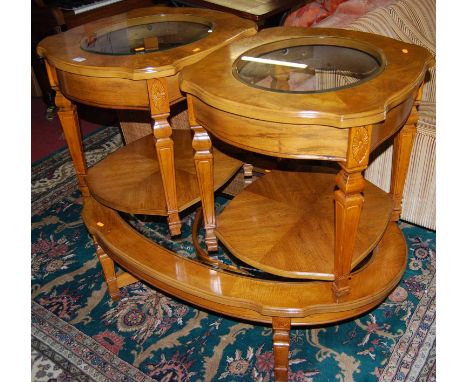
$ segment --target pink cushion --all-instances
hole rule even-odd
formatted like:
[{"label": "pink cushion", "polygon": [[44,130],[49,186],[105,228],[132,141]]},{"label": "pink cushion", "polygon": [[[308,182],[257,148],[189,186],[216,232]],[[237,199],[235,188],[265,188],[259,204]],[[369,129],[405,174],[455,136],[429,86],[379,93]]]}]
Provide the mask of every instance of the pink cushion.
[{"label": "pink cushion", "polygon": [[347,1],[348,0],[323,0],[319,1],[322,5],[323,8],[330,13],[330,14],[334,12],[340,4]]},{"label": "pink cushion", "polygon": [[326,18],[329,14],[326,10],[322,8],[321,4],[315,1],[300,8],[288,15],[284,23],[285,26],[309,27]]},{"label": "pink cushion", "polygon": [[327,27],[344,28],[358,18],[379,7],[385,7],[395,2],[397,0],[347,0],[346,2],[340,3],[332,15],[321,22],[316,26],[320,27]]}]

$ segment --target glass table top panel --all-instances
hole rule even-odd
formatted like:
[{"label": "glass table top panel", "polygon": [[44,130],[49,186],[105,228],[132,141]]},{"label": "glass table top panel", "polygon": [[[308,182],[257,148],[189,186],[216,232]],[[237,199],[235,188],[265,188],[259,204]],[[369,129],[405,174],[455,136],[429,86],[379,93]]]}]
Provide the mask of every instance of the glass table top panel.
[{"label": "glass table top panel", "polygon": [[212,32],[212,26],[196,22],[186,21],[162,21],[135,25],[113,30],[98,31],[88,36],[81,41],[81,48],[86,51],[100,54],[113,55],[128,55],[150,53],[171,49],[197,41],[205,37]]},{"label": "glass table top panel", "polygon": [[344,46],[326,45],[302,45],[272,50],[267,50],[266,46],[259,47],[245,53],[235,61],[233,71],[235,76],[243,82],[252,86],[272,91],[296,93],[313,93],[337,90],[342,88],[354,86],[373,77],[381,71],[382,64],[380,59],[364,51]]}]

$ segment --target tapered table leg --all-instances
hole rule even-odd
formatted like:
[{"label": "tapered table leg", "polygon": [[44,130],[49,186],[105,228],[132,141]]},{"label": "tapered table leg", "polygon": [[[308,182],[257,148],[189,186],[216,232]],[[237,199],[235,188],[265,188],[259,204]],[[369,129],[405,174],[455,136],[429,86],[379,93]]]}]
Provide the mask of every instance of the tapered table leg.
[{"label": "tapered table leg", "polygon": [[94,245],[95,243],[96,253],[100,263],[103,270],[105,281],[107,285],[109,294],[113,301],[117,301],[120,299],[120,295],[117,277],[116,275],[114,262],[104,251],[99,245],[93,236]]},{"label": "tapered table leg", "polygon": [[337,189],[335,192],[335,244],[334,269],[335,279],[333,285],[333,290],[337,299],[348,294],[350,289],[349,283],[351,268],[352,258],[354,251],[359,221],[364,200],[362,192],[364,190],[365,182],[362,171],[367,167],[370,149],[371,134],[372,126],[364,126],[350,129],[348,141],[347,159],[345,163],[339,163],[342,169],[338,174],[336,180]]},{"label": "tapered table leg", "polygon": [[81,131],[78,118],[76,105],[73,103],[62,94],[58,86],[57,75],[55,69],[46,63],[46,67],[50,83],[52,88],[56,93],[55,102],[58,109],[58,114],[76,173],[78,179],[80,191],[83,196],[88,196],[90,195],[88,187],[86,183],[87,166],[84,154]]},{"label": "tapered table leg", "polygon": [[169,228],[171,236],[178,235],[181,233],[181,221],[178,213],[176,183],[175,176],[174,153],[174,144],[171,138],[172,130],[168,122],[169,113],[170,113],[168,89],[167,88],[167,82],[165,78],[156,78],[147,80],[147,84],[151,111],[153,133],[155,140],[155,145],[161,173],[166,202]]},{"label": "tapered table leg", "polygon": [[417,130],[416,125],[418,119],[418,115],[416,106],[413,106],[410,116],[404,125],[397,134],[394,140],[393,147],[392,170],[390,192],[393,198],[393,210],[391,218],[392,221],[398,221],[402,211],[402,202],[405,183],[409,167],[412,149]]},{"label": "tapered table leg", "polygon": [[190,96],[187,99],[188,105],[189,121],[191,128],[194,133],[192,146],[194,150],[194,160],[198,181],[203,212],[205,235],[205,241],[208,251],[218,251],[218,246],[217,239],[215,235],[216,222],[214,200],[214,180],[213,157],[211,140],[207,132],[204,128],[197,124],[193,114],[192,100]]},{"label": "tapered table leg", "polygon": [[274,364],[274,368],[275,382],[287,381],[288,379],[289,356],[290,340],[291,319],[283,317],[272,317],[273,331],[273,342]]}]

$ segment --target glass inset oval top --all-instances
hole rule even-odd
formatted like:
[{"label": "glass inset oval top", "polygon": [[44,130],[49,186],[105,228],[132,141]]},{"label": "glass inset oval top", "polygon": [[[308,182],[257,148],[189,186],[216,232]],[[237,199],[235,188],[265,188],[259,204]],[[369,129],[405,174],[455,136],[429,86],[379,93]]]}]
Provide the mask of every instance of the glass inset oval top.
[{"label": "glass inset oval top", "polygon": [[[265,46],[251,50],[238,58],[234,64],[234,73],[241,81],[255,87],[273,91],[295,93],[313,93],[331,91],[356,85],[373,77],[381,71],[382,66],[381,59],[364,51],[349,47],[332,45],[311,44],[288,47],[265,52]],[[265,53],[258,53],[261,49]]]},{"label": "glass inset oval top", "polygon": [[114,30],[108,30],[98,31],[88,36],[81,41],[81,48],[86,51],[100,54],[113,55],[128,55],[150,53],[172,49],[184,45],[197,41],[205,37],[212,32],[212,26],[202,23],[187,21],[160,21],[129,26]]}]

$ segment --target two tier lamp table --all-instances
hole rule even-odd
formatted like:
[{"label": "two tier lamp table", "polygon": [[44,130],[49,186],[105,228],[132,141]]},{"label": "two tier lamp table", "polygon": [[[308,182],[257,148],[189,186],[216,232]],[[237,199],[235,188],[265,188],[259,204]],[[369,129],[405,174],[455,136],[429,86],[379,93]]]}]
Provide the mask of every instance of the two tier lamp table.
[{"label": "two tier lamp table", "polygon": [[[262,291],[251,288],[257,299],[268,302],[257,313],[271,316],[274,332],[275,367],[277,380],[287,380],[288,332],[291,324],[320,323],[351,317],[379,303],[397,283],[405,268],[406,246],[396,222],[400,215],[402,194],[414,137],[420,88],[433,58],[425,49],[380,36],[346,30],[287,28],[268,28],[254,36],[243,39],[217,51],[181,72],[181,89],[188,94],[190,125],[204,145],[195,154],[203,190],[213,190],[213,169],[217,167],[216,159],[205,154],[211,150],[209,135],[244,150],[279,158],[336,162],[339,171],[271,171],[249,186],[232,200],[217,218],[214,214],[212,191],[202,196],[207,247],[216,251],[218,238],[235,257],[251,266],[282,278],[264,297]],[[393,169],[390,194],[386,193],[365,180],[362,173],[367,167],[370,153],[389,138],[394,140]],[[287,289],[285,280],[304,291]],[[209,65],[212,69],[207,76],[200,69]]]},{"label": "two tier lamp table", "polygon": [[[191,134],[189,129],[173,131],[168,122],[171,105],[183,99],[178,86],[178,76],[182,68],[201,59],[211,52],[241,37],[256,34],[256,27],[254,23],[226,13],[206,9],[147,7],[92,22],[44,39],[38,46],[38,54],[45,58],[50,82],[55,91],[58,113],[71,154],[82,194],[86,196],[91,195],[105,205],[123,212],[167,216],[171,235],[181,234],[179,212],[199,200],[198,185],[192,162]],[[120,110],[146,110],[151,114],[153,134],[134,141],[90,169],[86,166],[76,108],[74,101],[89,105]],[[239,162],[216,151],[215,155],[223,165],[218,167],[215,176],[219,188],[240,166]],[[132,134],[130,125],[128,135]]]}]

